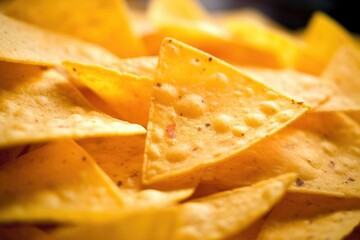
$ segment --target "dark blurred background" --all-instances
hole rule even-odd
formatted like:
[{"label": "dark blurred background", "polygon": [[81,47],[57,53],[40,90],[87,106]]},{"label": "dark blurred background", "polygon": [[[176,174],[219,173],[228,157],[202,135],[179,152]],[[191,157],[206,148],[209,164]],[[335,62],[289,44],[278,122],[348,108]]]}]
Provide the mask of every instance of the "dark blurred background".
[{"label": "dark blurred background", "polygon": [[[360,35],[360,9],[358,5],[360,1],[356,0],[199,0],[209,11],[222,10],[230,10],[247,7],[254,7],[281,24],[291,29],[296,29],[303,28],[307,23],[313,12],[318,10],[325,12],[338,21],[349,30]],[[144,4],[148,1],[142,0]],[[171,0],[174,1],[182,1],[180,0]]]},{"label": "dark blurred background", "polygon": [[319,10],[327,13],[339,22],[349,30],[355,33],[360,33],[360,10],[359,5],[360,1],[352,0],[200,0],[206,7],[209,11],[224,9],[233,9],[245,7],[253,7],[261,11],[278,22],[292,29],[296,29],[304,27],[314,11]]}]

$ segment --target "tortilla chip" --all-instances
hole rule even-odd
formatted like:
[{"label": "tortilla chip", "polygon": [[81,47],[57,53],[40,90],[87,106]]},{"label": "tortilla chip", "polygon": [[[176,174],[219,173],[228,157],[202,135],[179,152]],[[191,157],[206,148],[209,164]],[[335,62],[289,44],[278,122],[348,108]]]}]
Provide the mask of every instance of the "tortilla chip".
[{"label": "tortilla chip", "polygon": [[356,197],[360,197],[359,187],[360,181],[360,174],[358,170],[360,167],[359,156],[360,158],[360,127],[345,115],[340,113],[313,113],[306,116],[269,138],[256,145],[239,155],[229,160],[224,163],[213,166],[204,171],[203,177],[202,181],[212,185],[216,185],[221,189],[226,189],[245,185],[277,175],[281,173],[291,172],[295,172],[299,174],[297,181],[291,188],[292,191],[307,192],[337,196]]},{"label": "tortilla chip", "polygon": [[178,186],[174,186],[174,182],[168,181],[166,184],[169,190],[165,191],[161,191],[153,188],[145,189],[142,187],[141,180],[141,171],[143,163],[143,158],[145,143],[145,136],[130,136],[126,137],[101,138],[80,140],[79,143],[97,162],[104,171],[113,181],[118,187],[126,206],[140,208],[140,207],[163,206],[178,202],[187,198],[193,193],[198,181],[198,180],[191,184],[185,184]]},{"label": "tortilla chip", "polygon": [[40,229],[35,227],[27,226],[0,226],[0,239],[5,240],[19,240],[23,239],[30,240],[37,240],[41,239],[45,240],[50,239],[46,233]]},{"label": "tortilla chip", "polygon": [[165,0],[151,0],[149,4],[148,10],[147,14],[149,19],[156,24],[161,24],[164,19],[175,19],[201,20],[208,19],[211,17],[207,13],[204,7],[196,0],[169,1]]},{"label": "tortilla chip", "polygon": [[212,15],[216,22],[218,22],[223,25],[225,25],[229,23],[234,23],[239,22],[268,28],[275,29],[281,31],[285,31],[286,29],[267,15],[255,8],[247,7],[243,7],[245,8],[241,8],[233,10],[232,9],[228,10],[221,11],[217,11]]},{"label": "tortilla chip", "polygon": [[319,78],[314,76],[302,73],[291,69],[279,70],[256,68],[248,68],[240,67],[241,71],[255,79],[262,82],[267,85],[272,87],[278,91],[286,94],[298,100],[303,101],[309,104],[316,109],[316,107],[320,105],[328,99],[334,90],[329,86],[324,83],[321,83]]},{"label": "tortilla chip", "polygon": [[337,240],[344,239],[360,222],[360,199],[350,199],[332,198],[323,196],[300,194],[288,194],[275,208],[266,220],[264,225],[257,239],[261,240],[274,239],[282,240],[289,239],[289,235],[293,239],[326,239]]},{"label": "tortilla chip", "polygon": [[41,222],[45,223],[52,222],[58,222],[62,223],[73,222],[84,222],[112,215],[114,211],[121,209],[123,202],[115,186],[111,181],[100,169],[89,155],[71,140],[63,140],[65,141],[52,142],[41,148],[24,155],[18,159],[8,162],[0,168],[0,223],[25,222]]},{"label": "tortilla chip", "polygon": [[360,97],[359,93],[360,89],[360,83],[359,79],[360,73],[360,50],[344,46],[345,47],[340,48],[324,71],[322,75],[323,82],[330,85],[334,87],[334,93],[327,102],[318,108],[317,111],[360,111]]},{"label": "tortilla chip", "polygon": [[294,65],[295,58],[297,53],[303,46],[301,41],[290,34],[286,31],[278,28],[269,27],[268,25],[261,24],[248,21],[241,21],[237,19],[233,20],[229,20],[224,23],[224,27],[229,30],[237,41],[243,41],[247,44],[256,48],[261,49],[265,52],[270,51],[273,55],[279,63],[280,67],[289,67]]},{"label": "tortilla chip", "polygon": [[52,240],[96,240],[105,238],[108,240],[131,239],[138,240],[170,240],[173,234],[178,214],[178,209],[166,207],[165,208],[155,209],[148,209],[144,211],[136,211],[114,220],[102,223],[82,225],[66,229],[60,229],[52,234],[50,235]]},{"label": "tortilla chip", "polygon": [[294,180],[296,176],[295,174],[287,174],[261,182],[249,187],[241,188],[215,194],[204,198],[191,201],[186,203],[180,207],[179,229],[175,232],[175,239],[223,239],[232,235],[244,229],[254,222],[260,217],[270,210],[282,197],[285,193],[287,189]]},{"label": "tortilla chip", "polygon": [[54,0],[50,1],[46,0],[32,0],[31,4],[26,0],[11,0],[6,4],[2,4],[0,11],[7,15],[47,29],[64,33],[102,46],[120,57],[131,57],[145,55],[144,47],[139,39],[134,33],[133,29],[131,28],[128,10],[126,5],[126,1],[121,0],[109,0],[105,1],[99,0],[78,0],[72,1]]},{"label": "tortilla chip", "polygon": [[239,153],[267,136],[276,132],[307,111],[309,107],[301,102],[296,101],[285,96],[248,77],[235,68],[205,53],[172,39],[165,39],[160,54],[158,67],[150,110],[143,177],[145,183],[155,182],[176,175],[182,175],[224,160]]},{"label": "tortilla chip", "polygon": [[70,83],[54,70],[45,70],[41,67],[28,65],[0,62],[0,87],[1,91],[0,96],[0,127],[0,147],[3,148],[21,144],[41,142],[67,137],[74,138],[79,138],[101,136],[117,136],[141,134],[145,133],[145,129],[138,125],[132,124],[115,119],[95,110]]},{"label": "tortilla chip", "polygon": [[79,61],[82,62],[103,64],[110,63],[117,61],[116,56],[102,48],[95,45],[78,40],[70,37],[45,30],[30,25],[13,19],[4,15],[0,14],[0,60],[4,61],[39,65],[52,66],[60,63],[65,60]]},{"label": "tortilla chip", "polygon": [[315,12],[309,22],[308,25],[303,34],[303,38],[305,42],[305,46],[304,49],[300,50],[295,64],[295,68],[301,71],[316,75],[320,75],[339,48],[344,45],[359,48],[360,44],[356,42],[352,35],[343,27],[332,18],[321,12]]},{"label": "tortilla chip", "polygon": [[76,76],[78,80],[100,96],[120,117],[120,119],[139,124],[145,127],[147,126],[149,109],[150,107],[150,99],[153,83],[153,79],[146,76],[140,76],[111,69],[100,66],[83,64],[72,62],[65,62],[64,65]]},{"label": "tortilla chip", "polygon": [[175,2],[163,0],[156,0],[151,2],[148,12],[149,19],[154,26],[158,28],[156,32],[150,32],[148,36],[143,36],[146,43],[152,51],[151,54],[158,53],[162,40],[166,37],[177,39],[194,47],[202,50],[224,60],[241,65],[254,66],[281,67],[282,65],[278,60],[272,51],[252,45],[242,41],[233,38],[231,33],[211,19],[201,5],[196,4],[196,1],[177,1]]}]

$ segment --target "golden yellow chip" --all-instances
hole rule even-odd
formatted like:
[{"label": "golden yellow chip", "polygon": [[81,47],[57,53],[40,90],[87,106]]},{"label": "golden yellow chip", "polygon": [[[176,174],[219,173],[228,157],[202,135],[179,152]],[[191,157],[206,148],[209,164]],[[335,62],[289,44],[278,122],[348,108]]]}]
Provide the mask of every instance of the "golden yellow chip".
[{"label": "golden yellow chip", "polygon": [[50,143],[43,147],[24,155],[16,160],[10,161],[0,167],[0,223],[29,222],[33,223],[38,222],[58,222],[62,223],[73,222],[84,222],[99,219],[106,217],[123,206],[123,202],[115,185],[111,181],[100,169],[89,155],[71,140]]},{"label": "golden yellow chip", "polygon": [[360,96],[359,92],[360,88],[360,83],[359,79],[360,73],[360,50],[344,46],[345,47],[340,48],[324,71],[322,75],[323,82],[332,86],[334,90],[334,94],[330,97],[328,101],[317,109],[317,111],[360,111]]},{"label": "golden yellow chip", "polygon": [[244,229],[271,209],[282,197],[285,193],[287,189],[295,179],[296,174],[287,174],[261,182],[249,187],[241,188],[223,192],[199,199],[184,203],[180,208],[179,228],[175,234],[174,239],[223,239],[232,235]]},{"label": "golden yellow chip", "polygon": [[265,52],[269,52],[273,55],[275,60],[279,63],[279,67],[286,68],[294,65],[295,58],[297,53],[302,47],[302,42],[298,39],[290,34],[286,31],[279,28],[270,27],[269,25],[261,24],[257,22],[246,21],[242,21],[236,18],[232,20],[231,19],[222,24],[231,32],[236,42],[237,41],[242,41],[249,45],[259,49]]},{"label": "golden yellow chip", "polygon": [[293,239],[332,239],[337,240],[344,239],[360,222],[360,199],[348,199],[334,198],[323,196],[300,194],[289,194],[279,203],[267,218],[257,239],[262,240],[274,239],[281,240],[289,239],[289,235]]},{"label": "golden yellow chip", "polygon": [[266,85],[270,86],[280,92],[285,93],[290,96],[298,100],[310,104],[314,108],[315,108],[327,100],[334,91],[335,90],[326,84],[321,82],[319,78],[314,76],[289,69],[282,70],[278,70],[259,68],[248,68],[240,67],[241,71],[255,79],[262,82]]},{"label": "golden yellow chip", "polygon": [[40,65],[53,65],[60,64],[62,61],[67,60],[102,64],[111,63],[118,60],[114,55],[102,48],[70,37],[41,29],[13,19],[4,15],[0,14],[0,46],[0,60],[5,61],[22,63]]},{"label": "golden yellow chip", "polygon": [[1,5],[0,11],[9,16],[55,31],[61,32],[102,46],[120,57],[131,57],[145,55],[144,48],[140,40],[134,33],[131,27],[128,10],[125,1],[121,0],[75,0],[71,1],[55,0],[50,1],[46,0],[32,0],[31,4],[26,0],[13,0]]},{"label": "golden yellow chip", "polygon": [[78,138],[101,136],[132,135],[145,133],[145,129],[138,125],[125,122],[112,118],[107,115],[95,110],[67,80],[54,70],[45,70],[37,66],[25,65],[12,63],[0,62],[0,108],[0,147],[10,147],[15,145],[45,141],[67,137]]},{"label": "golden yellow chip", "polygon": [[257,81],[248,77],[235,68],[209,55],[173,39],[165,39],[160,53],[158,67],[150,110],[143,177],[145,182],[154,182],[174,175],[185,174],[223,160],[237,154],[263,138],[276,132],[307,111],[309,107],[305,104],[289,98]]},{"label": "golden yellow chip", "polygon": [[145,143],[145,136],[128,136],[126,137],[98,138],[94,139],[87,139],[79,141],[80,146],[84,148],[97,162],[104,171],[113,181],[119,188],[120,193],[126,205],[125,206],[138,208],[142,207],[161,206],[172,204],[187,198],[193,193],[199,179],[194,179],[193,183],[188,184],[182,183],[175,186],[174,182],[166,182],[167,189],[163,191],[151,188],[145,189],[142,187],[141,180],[141,172],[142,168]]},{"label": "golden yellow chip", "polygon": [[85,85],[97,94],[111,107],[122,120],[140,124],[145,127],[147,126],[149,109],[150,107],[150,99],[153,83],[153,78],[145,75],[136,75],[100,66],[83,64],[72,62],[65,62],[64,64],[77,78],[81,83]]},{"label": "golden yellow chip", "polygon": [[345,115],[338,113],[312,113],[295,122],[290,126],[271,137],[261,142],[234,158],[216,166],[212,166],[204,172],[203,181],[211,185],[215,184],[224,189],[237,186],[241,186],[277,175],[280,173],[293,172],[297,172],[299,176],[291,191],[306,192],[338,196],[360,197],[359,187],[360,181],[360,175],[359,171],[360,165],[359,159],[360,155],[360,127]]},{"label": "golden yellow chip", "polygon": [[162,41],[165,37],[169,37],[177,39],[194,47],[198,48],[215,56],[221,59],[238,64],[254,66],[280,67],[283,65],[270,49],[261,48],[233,38],[232,34],[221,26],[216,24],[206,13],[202,7],[194,1],[177,1],[175,2],[163,0],[157,0],[151,2],[148,12],[149,19],[153,25],[158,29],[143,37],[145,42],[152,54],[157,54]]},{"label": "golden yellow chip", "polygon": [[299,51],[295,66],[298,70],[316,75],[320,75],[339,48],[344,45],[360,49],[360,45],[347,30],[330,17],[321,12],[315,12],[303,34],[303,37],[305,44],[304,49]]}]

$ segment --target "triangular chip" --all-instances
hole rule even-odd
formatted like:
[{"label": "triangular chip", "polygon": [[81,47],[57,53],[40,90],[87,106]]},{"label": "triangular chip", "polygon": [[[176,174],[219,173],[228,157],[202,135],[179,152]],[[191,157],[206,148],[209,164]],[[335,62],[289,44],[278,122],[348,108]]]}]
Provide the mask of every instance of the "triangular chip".
[{"label": "triangular chip", "polygon": [[294,174],[287,174],[261,182],[249,187],[241,188],[219,193],[203,198],[187,202],[180,207],[179,229],[176,231],[174,239],[224,239],[246,228],[271,209],[282,197],[286,192],[287,189],[294,180],[296,175]]},{"label": "triangular chip", "polygon": [[279,70],[256,68],[247,68],[241,67],[240,70],[257,80],[262,82],[267,85],[272,87],[278,91],[285,93],[294,98],[298,100],[309,104],[315,108],[327,100],[333,92],[333,88],[322,83],[319,78],[314,76],[297,71],[289,69],[283,70]]},{"label": "triangular chip", "polygon": [[334,93],[327,102],[318,108],[317,111],[360,111],[360,93],[359,95],[360,87],[360,50],[344,46],[345,47],[340,48],[324,71],[322,75],[323,82],[330,85],[334,87]]},{"label": "triangular chip", "polygon": [[204,167],[223,160],[237,154],[267,136],[276,132],[307,111],[309,107],[305,104],[289,98],[248,77],[235,68],[207,54],[173,39],[166,39],[162,44],[151,105],[149,119],[144,168],[144,181],[149,182],[167,178],[173,175],[189,173],[196,169]]},{"label": "triangular chip", "polygon": [[60,34],[41,29],[36,27],[16,20],[1,14],[0,15],[0,60],[3,61],[14,62],[38,65],[53,65],[60,64],[62,61],[67,60],[102,64],[111,63],[117,60],[116,56],[98,46],[88,43]]},{"label": "triangular chip", "polygon": [[[73,62],[65,62],[64,64],[70,72],[71,71],[80,82],[88,87],[104,100],[117,114],[122,119],[134,123],[138,123],[145,127],[147,126],[150,103],[150,98],[153,85],[153,77],[149,77],[149,71],[143,75],[135,75],[125,70],[131,67],[123,67],[124,71],[120,71],[116,69],[93,65],[82,64]],[[132,70],[134,73],[134,69],[129,69]]]},{"label": "triangular chip", "polygon": [[305,48],[299,51],[295,66],[298,70],[316,75],[320,75],[339,48],[344,45],[359,48],[360,45],[347,30],[333,19],[322,12],[315,12],[311,18],[309,23],[303,34],[303,38],[305,42]]},{"label": "triangular chip", "polygon": [[94,0],[54,0],[50,1],[46,0],[32,0],[31,4],[26,0],[13,0],[1,5],[0,11],[7,15],[54,31],[58,31],[102,46],[120,57],[131,57],[144,55],[144,48],[138,37],[134,33],[133,29],[131,28],[128,10],[124,0]]},{"label": "triangular chip", "polygon": [[360,175],[359,171],[360,167],[360,127],[345,115],[340,113],[311,113],[269,138],[256,145],[234,158],[216,166],[213,166],[204,171],[203,181],[223,189],[231,188],[245,185],[274,176],[280,173],[292,172],[296,172],[300,175],[291,190],[293,191],[306,192],[338,196],[347,196],[360,197]]},{"label": "triangular chip", "polygon": [[40,222],[44,223],[51,222],[58,222],[62,223],[94,220],[111,214],[115,211],[121,209],[123,203],[115,185],[111,181],[100,169],[89,155],[71,140],[63,140],[65,141],[52,142],[43,147],[24,155],[16,160],[10,161],[0,167],[0,223],[27,222]]},{"label": "triangular chip", "polygon": [[99,165],[118,187],[126,206],[138,208],[142,207],[163,206],[175,203],[188,198],[194,191],[199,179],[194,179],[193,184],[181,183],[177,182],[177,186],[174,186],[174,182],[166,181],[167,191],[160,191],[152,188],[144,189],[141,182],[141,172],[142,168],[145,143],[145,136],[127,136],[125,137],[99,138],[80,140],[79,143],[96,161]]},{"label": "triangular chip", "polygon": [[61,75],[53,70],[45,70],[37,66],[25,65],[12,63],[0,62],[0,107],[0,147],[9,147],[15,145],[45,141],[67,137],[74,138],[79,138],[99,136],[112,136],[141,134],[145,133],[145,129],[139,125],[127,123],[110,117],[94,109],[68,81]]},{"label": "triangular chip", "polygon": [[344,239],[360,222],[360,199],[348,199],[334,198],[323,196],[300,194],[288,194],[273,210],[266,220],[262,229],[257,239],[262,240],[274,239],[281,240],[288,240],[290,235],[292,239],[322,239],[337,240]]}]

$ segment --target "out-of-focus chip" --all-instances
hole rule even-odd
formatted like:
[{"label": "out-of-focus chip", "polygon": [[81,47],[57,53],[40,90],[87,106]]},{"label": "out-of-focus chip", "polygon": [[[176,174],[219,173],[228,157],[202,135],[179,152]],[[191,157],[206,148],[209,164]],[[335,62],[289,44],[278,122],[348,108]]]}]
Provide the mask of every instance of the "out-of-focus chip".
[{"label": "out-of-focus chip", "polygon": [[327,100],[334,91],[331,87],[320,82],[319,78],[293,70],[288,69],[284,70],[277,70],[258,68],[247,68],[241,67],[240,70],[255,79],[260,81],[269,86],[270,86],[280,92],[285,93],[294,98],[309,104],[315,108]]},{"label": "out-of-focus chip", "polygon": [[7,15],[51,30],[57,31],[100,45],[116,54],[120,57],[131,57],[145,55],[144,48],[140,40],[134,33],[131,27],[128,10],[125,1],[121,0],[75,0],[71,1],[67,0],[32,0],[31,4],[26,0],[12,0],[1,5],[0,11]]},{"label": "out-of-focus chip", "polygon": [[249,187],[241,188],[223,192],[199,199],[187,202],[180,207],[179,229],[175,233],[174,239],[223,239],[232,235],[244,229],[271,209],[282,197],[285,193],[287,189],[295,179],[296,174],[287,174],[261,182]]},{"label": "out-of-focus chip", "polygon": [[154,50],[150,50],[152,54],[157,54],[162,41],[166,37],[172,37],[211,54],[224,60],[238,64],[254,66],[281,67],[282,65],[272,51],[265,48],[260,48],[239,39],[234,39],[231,33],[211,19],[201,5],[197,4],[196,1],[178,1],[174,2],[165,0],[153,0],[148,10],[149,21],[158,29],[144,37],[145,44],[150,46]]},{"label": "out-of-focus chip", "polygon": [[40,65],[54,65],[59,64],[65,60],[70,60],[83,62],[103,64],[115,62],[118,59],[113,54],[98,46],[75,39],[70,37],[45,30],[30,25],[13,19],[0,13],[0,60],[5,61],[22,63]]},{"label": "out-of-focus chip", "polygon": [[84,148],[97,162],[104,171],[113,181],[118,187],[126,206],[140,208],[140,207],[161,206],[169,205],[188,198],[194,191],[199,179],[194,179],[193,184],[175,182],[166,181],[167,191],[161,191],[154,189],[143,189],[141,182],[141,172],[142,168],[145,143],[145,136],[129,136],[125,137],[101,138],[91,139],[87,139],[79,141],[80,146]]},{"label": "out-of-focus chip", "polygon": [[15,145],[45,141],[67,137],[76,138],[103,136],[111,136],[145,134],[145,129],[138,125],[125,122],[115,119],[95,110],[70,83],[54,70],[45,70],[37,66],[25,65],[12,63],[0,62],[0,108],[0,147],[10,147]]},{"label": "out-of-focus chip", "polygon": [[356,41],[349,32],[334,20],[322,12],[316,12],[312,17],[303,35],[305,43],[304,49],[300,50],[296,61],[295,66],[298,70],[316,75],[320,75],[339,48],[344,45],[351,46],[355,48],[359,48],[360,44]]},{"label": "out-of-focus chip", "polygon": [[263,23],[252,21],[243,21],[236,18],[234,19],[229,19],[223,23],[223,26],[231,32],[235,40],[233,41],[242,41],[248,45],[261,50],[264,52],[270,52],[274,59],[280,65],[277,67],[289,67],[294,65],[296,55],[302,47],[302,42],[294,36],[290,34],[286,31],[279,28],[272,27]]},{"label": "out-of-focus chip", "polygon": [[326,103],[321,106],[316,110],[321,111],[360,111],[360,93],[359,95],[360,87],[360,50],[345,46],[339,49],[327,67],[324,71],[322,75],[322,82],[333,86],[334,93]]},{"label": "out-of-focus chip", "polygon": [[105,218],[123,206],[123,202],[115,185],[111,181],[101,170],[89,155],[71,140],[65,140],[57,142],[52,142],[43,147],[24,155],[16,160],[10,161],[0,167],[0,223],[27,222],[33,223],[38,222],[46,223],[49,222],[58,222],[62,223],[75,222],[83,222]]},{"label": "out-of-focus chip", "polygon": [[309,107],[305,104],[289,98],[248,77],[235,68],[209,55],[173,39],[165,39],[161,49],[150,111],[143,177],[146,183],[164,179],[171,176],[190,173],[195,170],[223,160],[237,154],[263,138],[276,132],[307,111]]},{"label": "out-of-focus chip", "polygon": [[145,127],[147,126],[149,109],[150,107],[150,100],[153,84],[153,78],[146,76],[140,76],[111,69],[100,66],[83,64],[72,62],[64,62],[65,66],[75,75],[80,82],[96,93],[119,115],[120,119],[139,124]]},{"label": "out-of-focus chip", "polygon": [[299,176],[291,190],[301,192],[309,192],[336,196],[359,197],[360,174],[358,170],[360,167],[359,157],[360,157],[360,127],[345,115],[340,113],[311,113],[269,138],[252,147],[238,156],[219,165],[211,167],[204,172],[203,181],[211,185],[214,184],[223,189],[231,188],[244,185],[278,175],[280,173],[293,172],[297,172]]},{"label": "out-of-focus chip", "polygon": [[274,239],[281,240],[289,239],[289,235],[293,239],[319,239],[340,240],[347,236],[360,222],[360,199],[348,199],[334,198],[323,196],[300,194],[293,193],[287,195],[274,209],[265,221],[264,225],[257,239],[262,240]]},{"label": "out-of-focus chip", "polygon": [[133,212],[113,220],[102,223],[82,225],[78,226],[61,229],[51,234],[50,236],[52,240],[97,240],[105,238],[108,240],[130,239],[139,240],[170,240],[173,235],[176,225],[178,210],[174,207],[165,207],[163,208],[156,208]]}]

